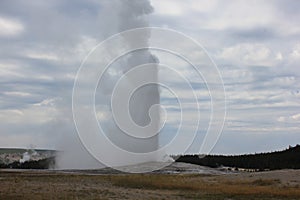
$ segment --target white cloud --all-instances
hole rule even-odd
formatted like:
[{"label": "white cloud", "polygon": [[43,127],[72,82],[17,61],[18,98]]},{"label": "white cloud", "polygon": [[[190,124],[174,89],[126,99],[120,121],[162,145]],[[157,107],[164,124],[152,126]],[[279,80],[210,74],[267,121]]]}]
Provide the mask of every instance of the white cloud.
[{"label": "white cloud", "polygon": [[37,126],[37,125],[49,122],[55,119],[55,118],[58,113],[57,109],[53,106],[44,106],[42,107],[33,105],[26,108],[20,109],[14,109],[0,110],[0,119],[1,123],[6,124],[18,124],[18,126],[22,126],[31,125],[33,124]]},{"label": "white cloud", "polygon": [[276,55],[276,59],[281,61],[282,59],[283,61],[283,56],[281,52],[278,52]]},{"label": "white cloud", "polygon": [[278,117],[277,121],[280,122],[284,122],[295,123],[299,123],[300,121],[300,113],[297,114],[296,114],[289,116],[282,116]]},{"label": "white cloud", "polygon": [[281,116],[279,117],[278,117],[277,121],[280,122],[285,122],[285,117]]},{"label": "white cloud", "polygon": [[204,26],[210,29],[221,30],[233,28],[252,28],[258,26],[265,26],[273,22],[274,18],[274,12],[273,8],[264,2],[250,1],[246,5],[244,1],[236,1],[233,3],[226,3],[224,4],[220,3],[220,5],[215,13],[215,16],[213,16],[207,20]]},{"label": "white cloud", "polygon": [[300,128],[296,126],[284,127],[275,126],[271,127],[257,127],[251,126],[253,127],[239,127],[231,128],[230,130],[234,131],[251,132],[258,132],[260,134],[273,133],[271,132],[278,131],[300,131]]},{"label": "white cloud", "polygon": [[300,58],[300,44],[296,44],[293,48],[292,52],[290,54],[290,58],[293,60],[299,60]]},{"label": "white cloud", "polygon": [[236,45],[224,48],[221,52],[217,57],[218,57],[222,59],[226,62],[233,63],[240,65],[253,66],[276,66],[282,59],[282,58],[281,54],[275,54],[270,48],[263,44],[255,43],[241,43]]},{"label": "white cloud", "polygon": [[156,1],[152,1],[152,4],[155,8],[155,12],[158,14],[162,15],[179,16],[183,14],[184,14],[185,10],[183,5],[177,1],[168,0],[160,1],[154,0]]},{"label": "white cloud", "polygon": [[218,0],[206,0],[199,2],[200,1],[187,0],[189,1],[184,1],[186,2],[185,4],[188,8],[188,9],[196,12],[207,13],[211,12],[216,8],[218,4]]},{"label": "white cloud", "polygon": [[180,1],[172,0],[166,0],[162,1],[158,0],[152,0],[151,3],[153,6],[155,10],[155,14],[162,15],[172,16],[174,17],[178,16],[182,17],[188,15],[188,14],[193,12],[208,13],[212,11],[217,5],[218,1],[216,0],[200,1],[202,2],[191,0]]},{"label": "white cloud", "polygon": [[51,60],[55,61],[59,60],[59,57],[56,55],[52,53],[35,52],[28,52],[26,55],[27,57],[35,59],[46,60]]},{"label": "white cloud", "polygon": [[31,96],[31,94],[26,92],[12,91],[7,91],[9,92],[4,92],[5,95],[19,97],[26,97]]},{"label": "white cloud", "polygon": [[0,65],[0,76],[3,80],[3,78],[16,77],[25,77],[24,74],[20,73],[19,71],[19,67],[16,63],[10,62],[1,62]]},{"label": "white cloud", "polygon": [[43,106],[48,107],[46,106],[54,107],[56,102],[61,100],[61,98],[56,97],[58,98],[51,98],[45,99],[38,103],[32,105],[36,106],[40,107],[38,106]]},{"label": "white cloud", "polygon": [[294,115],[292,115],[291,118],[298,121],[300,120],[300,113]]},{"label": "white cloud", "polygon": [[14,36],[18,35],[24,31],[24,27],[23,24],[15,20],[5,18],[1,17],[0,18],[0,36]]}]

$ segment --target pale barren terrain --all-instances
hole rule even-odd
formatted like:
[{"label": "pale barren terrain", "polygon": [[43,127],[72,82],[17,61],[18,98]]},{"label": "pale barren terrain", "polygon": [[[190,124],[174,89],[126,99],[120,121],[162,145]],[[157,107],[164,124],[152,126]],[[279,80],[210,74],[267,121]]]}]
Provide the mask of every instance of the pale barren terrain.
[{"label": "pale barren terrain", "polygon": [[107,175],[99,174],[75,173],[70,173],[59,171],[36,171],[0,170],[0,199],[300,199],[300,170],[285,170],[265,172],[222,174],[174,174],[170,175],[166,174],[113,174]]}]

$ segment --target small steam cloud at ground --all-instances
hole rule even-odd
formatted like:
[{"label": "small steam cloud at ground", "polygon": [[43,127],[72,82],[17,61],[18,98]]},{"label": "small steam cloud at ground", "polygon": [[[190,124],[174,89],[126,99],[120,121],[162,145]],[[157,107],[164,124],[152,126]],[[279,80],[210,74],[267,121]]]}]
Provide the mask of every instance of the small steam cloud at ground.
[{"label": "small steam cloud at ground", "polygon": [[24,152],[22,158],[18,161],[21,163],[23,163],[30,160],[31,156],[30,155],[28,152]]},{"label": "small steam cloud at ground", "polygon": [[[129,136],[122,131],[114,122],[111,114],[110,102],[114,86],[120,77],[131,69],[142,64],[153,63],[153,67],[157,69],[150,74],[144,74],[145,77],[152,76],[152,80],[158,80],[158,71],[155,64],[159,61],[147,48],[124,56],[114,63],[112,65],[98,85],[96,97],[96,110],[99,122],[104,127],[106,136],[118,147],[130,152],[137,153],[146,153],[158,150],[159,140],[158,134],[150,138],[143,140]],[[62,152],[58,154],[56,161],[57,168],[62,169],[77,169],[100,168],[105,166],[90,155],[81,142],[77,134],[75,129],[64,127],[61,123],[61,131],[63,136],[58,147]],[[145,27],[149,26],[147,16],[153,12],[153,8],[148,0],[118,0],[110,2],[110,8],[114,8],[106,18],[112,18],[116,19],[118,30],[109,30],[114,28],[106,27],[102,30],[109,33],[114,32],[118,33],[129,29]],[[150,109],[154,105],[160,104],[160,97],[158,85],[148,85],[138,89],[133,95],[130,101],[129,109],[133,122],[140,126],[146,126],[150,123],[154,123],[154,126],[158,127],[160,123],[160,110],[156,106],[152,111],[150,120],[149,113]],[[110,152],[102,152],[113,159],[123,161],[115,163],[134,164],[142,162],[159,161],[158,157],[146,157],[140,161],[135,160],[127,161],[126,158],[115,155]],[[136,38],[124,38],[124,43],[130,47],[132,43],[137,41],[147,46],[151,32]],[[129,78],[127,81],[128,86],[132,83]],[[69,115],[70,121],[65,123],[73,123]],[[91,127],[85,127],[87,131]]]},{"label": "small steam cloud at ground", "polygon": [[23,163],[31,160],[32,158],[32,156],[36,156],[38,154],[33,148],[32,146],[32,148],[23,153],[22,158],[18,161],[21,163]]}]

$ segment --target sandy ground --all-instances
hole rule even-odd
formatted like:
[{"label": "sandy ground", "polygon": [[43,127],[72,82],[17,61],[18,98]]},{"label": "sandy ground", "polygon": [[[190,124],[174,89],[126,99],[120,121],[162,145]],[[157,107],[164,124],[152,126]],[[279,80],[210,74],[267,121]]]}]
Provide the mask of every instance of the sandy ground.
[{"label": "sandy ground", "polygon": [[102,199],[228,199],[300,199],[300,170],[286,170],[263,172],[255,172],[251,173],[247,172],[239,173],[198,173],[156,174],[103,174],[94,172],[89,174],[87,171],[80,171],[72,172],[68,171],[32,170],[0,170],[0,199]]},{"label": "sandy ground", "polygon": [[277,170],[275,171],[260,172],[250,173],[242,173],[226,175],[223,177],[226,179],[234,181],[237,180],[246,179],[250,181],[253,180],[262,179],[266,179],[270,180],[271,179],[278,180],[282,185],[299,186],[300,184],[300,170]]}]

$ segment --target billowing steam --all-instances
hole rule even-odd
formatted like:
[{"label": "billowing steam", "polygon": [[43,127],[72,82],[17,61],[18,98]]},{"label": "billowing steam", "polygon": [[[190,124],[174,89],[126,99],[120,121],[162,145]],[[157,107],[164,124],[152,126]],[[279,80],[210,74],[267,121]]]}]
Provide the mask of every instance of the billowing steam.
[{"label": "billowing steam", "polygon": [[[147,15],[151,13],[153,9],[148,0],[119,0],[110,2],[115,5],[114,8],[110,14],[114,16],[107,16],[107,18],[118,16],[116,21],[118,24],[118,29],[113,32],[120,32],[134,28],[148,27]],[[149,116],[149,111],[152,106],[160,103],[160,99],[159,90],[157,85],[148,85],[138,89],[132,96],[129,106],[129,111],[133,121],[138,125],[143,127],[148,125],[151,121],[157,126],[159,126],[160,120],[159,110],[156,106],[155,110],[151,110],[151,120]],[[63,152],[57,159],[57,168],[98,168],[103,166],[90,155],[88,153],[77,137],[67,137],[63,139]],[[107,118],[108,124],[105,132],[110,140],[117,146],[127,151],[138,153],[146,153],[154,151],[158,148],[158,135],[145,139],[135,138],[124,133],[115,123],[110,121],[114,119],[111,116]],[[148,63],[154,63],[153,67],[156,67],[155,63],[158,63],[158,59],[153,55],[152,55],[148,49],[144,49],[125,56],[118,61],[113,74],[117,74],[121,76],[136,66]],[[100,85],[96,91],[100,93],[98,96],[102,104],[110,105],[110,100],[113,88],[116,82],[116,77],[108,75],[106,75],[103,80],[105,84],[101,88]],[[149,33],[133,39],[131,38],[124,38],[126,45],[130,46],[137,40],[145,46],[148,46],[148,40],[151,34]],[[151,76],[153,80],[158,80],[158,70],[156,69],[150,74],[144,74],[145,78]],[[136,163],[141,162],[156,161],[158,158],[150,157],[140,161],[135,161]],[[126,160],[126,158],[119,158],[118,155],[111,155],[110,152],[102,152],[116,159],[122,159]],[[127,79],[129,85],[131,81],[130,78]],[[98,123],[103,123],[100,118]],[[134,162],[129,162],[130,164],[134,164]],[[111,111],[109,107],[107,111]],[[124,165],[127,163],[124,160]]]},{"label": "billowing steam", "polygon": [[31,160],[33,156],[34,159],[34,155],[35,156],[39,154],[33,149],[31,149],[23,153],[22,158],[18,161],[21,163],[23,163]]},{"label": "billowing steam", "polygon": [[31,157],[29,153],[28,152],[24,152],[21,159],[18,161],[21,163],[23,163],[30,160]]}]

